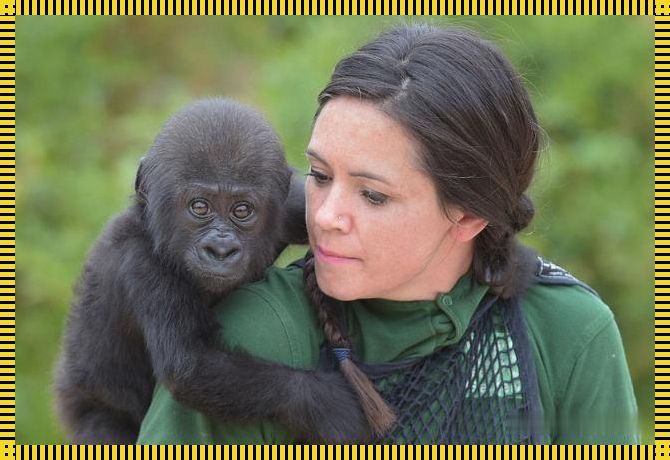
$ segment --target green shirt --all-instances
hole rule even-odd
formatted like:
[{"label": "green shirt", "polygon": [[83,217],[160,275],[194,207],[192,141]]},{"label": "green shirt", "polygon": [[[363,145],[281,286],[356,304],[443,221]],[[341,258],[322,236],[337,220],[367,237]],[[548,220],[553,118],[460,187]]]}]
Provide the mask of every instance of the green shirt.
[{"label": "green shirt", "polygon": [[[534,284],[524,296],[522,304],[534,356],[544,420],[544,442],[565,444],[639,443],[636,402],[619,332],[610,309],[596,296],[579,286],[567,286]],[[299,368],[316,368],[323,336],[312,307],[305,296],[301,268],[269,268],[264,280],[239,288],[216,307],[223,341],[228,347],[240,347],[255,355]],[[440,293],[434,301],[405,302],[373,299],[345,303],[346,322],[358,356],[367,363],[389,362],[427,355],[437,349],[457,342],[462,336],[475,309],[489,288],[474,283],[465,275],[449,293]],[[250,423],[219,422],[177,403],[164,387],[158,385],[150,408],[143,421],[138,442],[142,444],[216,444],[294,443],[293,435],[277,423],[267,420]]]}]

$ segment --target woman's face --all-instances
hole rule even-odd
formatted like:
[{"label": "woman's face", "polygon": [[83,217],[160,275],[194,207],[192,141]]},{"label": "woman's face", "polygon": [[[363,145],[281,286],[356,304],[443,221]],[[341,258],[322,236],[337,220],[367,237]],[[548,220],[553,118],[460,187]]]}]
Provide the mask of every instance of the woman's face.
[{"label": "woman's face", "polygon": [[325,105],[316,121],[307,152],[311,175],[306,184],[307,218],[310,244],[315,256],[315,265],[318,283],[324,293],[338,299],[383,298],[397,300],[432,299],[438,292],[449,290],[470,265],[472,254],[471,241],[463,242],[459,232],[459,221],[464,215],[457,210],[449,210],[450,220],[441,209],[433,183],[427,175],[419,171],[415,144],[399,124],[376,108],[373,103],[348,97],[337,97]]}]

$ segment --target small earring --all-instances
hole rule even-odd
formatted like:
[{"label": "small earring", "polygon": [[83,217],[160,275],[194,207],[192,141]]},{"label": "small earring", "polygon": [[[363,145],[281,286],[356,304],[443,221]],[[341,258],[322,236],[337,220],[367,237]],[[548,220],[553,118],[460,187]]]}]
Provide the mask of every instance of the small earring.
[{"label": "small earring", "polygon": [[338,223],[341,223],[343,218],[341,217],[343,216],[337,216],[337,218],[336,219]]}]

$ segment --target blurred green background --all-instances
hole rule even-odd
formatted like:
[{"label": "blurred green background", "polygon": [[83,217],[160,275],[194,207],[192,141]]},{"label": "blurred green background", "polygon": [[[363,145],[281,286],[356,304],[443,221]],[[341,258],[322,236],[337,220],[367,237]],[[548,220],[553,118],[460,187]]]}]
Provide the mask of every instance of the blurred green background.
[{"label": "blurred green background", "polygon": [[[240,18],[17,17],[17,255],[17,417],[16,438],[18,443],[58,443],[64,440],[53,412],[50,390],[52,370],[73,287],[87,251],[109,217],[127,206],[138,161],[169,114],[195,98],[222,94],[253,105],[265,113],[283,138],[290,163],[304,169],[303,153],[309,137],[316,97],[337,60],[394,23],[419,21],[405,18]],[[479,18],[424,18],[420,21],[469,26],[496,42],[523,74],[548,139],[532,192],[537,210],[536,220],[522,236],[528,243],[596,288],[614,311],[623,336],[640,410],[640,424],[646,444],[653,441],[653,19],[633,17],[483,17]],[[277,263],[284,264],[301,251],[295,247]]]}]

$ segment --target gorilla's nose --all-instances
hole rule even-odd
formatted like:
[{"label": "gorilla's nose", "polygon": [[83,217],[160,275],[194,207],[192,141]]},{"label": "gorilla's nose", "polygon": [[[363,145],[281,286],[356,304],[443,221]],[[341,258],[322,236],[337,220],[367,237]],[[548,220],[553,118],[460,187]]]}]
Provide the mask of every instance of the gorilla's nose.
[{"label": "gorilla's nose", "polygon": [[241,251],[241,247],[239,243],[228,238],[222,238],[213,238],[209,239],[205,242],[204,249],[208,256],[221,261],[231,258],[236,255]]},{"label": "gorilla's nose", "polygon": [[206,250],[209,255],[216,259],[223,260],[233,256],[239,252],[239,248],[232,247],[234,248],[225,247],[221,245],[215,245],[211,244],[206,246]]}]

